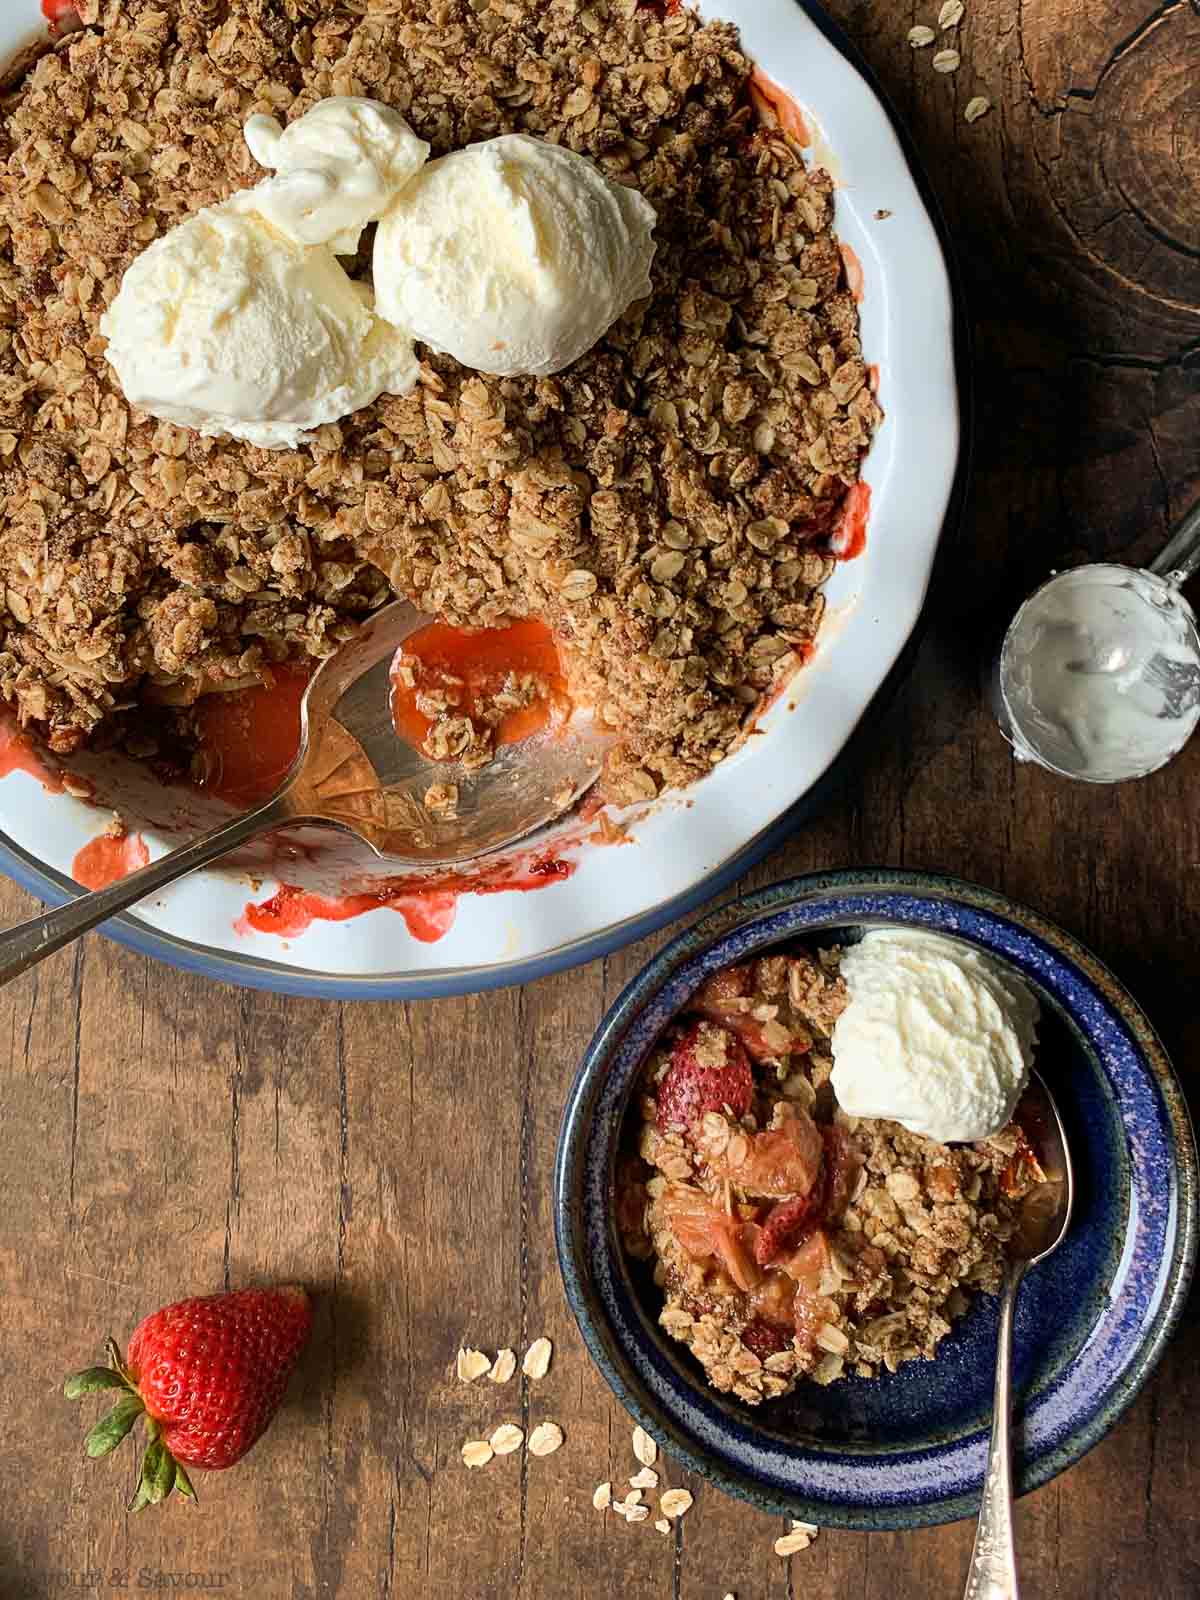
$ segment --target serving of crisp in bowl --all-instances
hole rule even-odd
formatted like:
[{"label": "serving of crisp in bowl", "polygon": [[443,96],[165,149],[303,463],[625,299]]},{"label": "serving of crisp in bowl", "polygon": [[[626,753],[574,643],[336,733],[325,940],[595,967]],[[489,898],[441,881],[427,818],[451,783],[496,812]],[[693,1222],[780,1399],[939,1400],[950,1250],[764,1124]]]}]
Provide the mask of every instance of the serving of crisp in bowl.
[{"label": "serving of crisp in bowl", "polygon": [[[157,854],[219,812],[203,744],[223,697],[273,751],[296,700],[271,701],[394,592],[461,627],[536,618],[559,640],[570,690],[614,730],[599,816],[570,816],[535,839],[521,857],[433,880],[313,838],[186,881],[117,926],[120,938],[218,977],[321,995],[420,994],[506,983],[591,956],[670,918],[743,868],[823,778],[890,677],[918,621],[959,465],[952,293],[937,230],[885,108],[826,28],[791,0],[678,9],[614,0],[581,10],[572,5],[327,7],[317,20],[272,20],[233,0],[213,27],[188,7],[84,0],[58,7],[61,34],[7,74],[0,129],[4,162],[0,294],[6,340],[0,386],[6,588],[0,694],[20,723],[6,738],[0,817],[11,872],[56,899],[98,833],[125,838],[130,862]],[[225,202],[261,177],[242,128],[252,117],[290,122],[338,96],[367,96],[403,115],[438,157],[513,132],[588,157],[609,182],[637,187],[657,216],[650,290],[589,350],[552,377],[489,377],[419,344],[420,379],[406,395],[383,394],[286,449],[198,431],[130,405],[115,376],[112,305],[130,263],[203,207]],[[23,45],[39,14],[33,0],[0,19],[0,55]],[[368,287],[368,241],[346,267]]]},{"label": "serving of crisp in bowl", "polygon": [[[569,1301],[594,1360],[632,1415],[688,1466],[759,1506],[821,1524],[876,1529],[946,1522],[973,1512],[986,1462],[994,1370],[996,1290],[1014,1201],[1037,1178],[1017,1124],[975,1144],[916,1137],[894,1122],[829,1114],[829,1035],[845,1002],[838,961],[870,929],[943,936],[1038,1002],[1036,1062],[1064,1117],[1075,1172],[1076,1210],[1065,1244],[1022,1287],[1016,1325],[1017,1485],[1024,1493],[1072,1464],[1116,1422],[1154,1366],[1185,1301],[1195,1260],[1197,1157],[1188,1111],[1166,1055],[1141,1011],[1106,969],[1068,934],[999,894],[949,878],[882,869],[814,875],[777,884],[712,912],[659,953],[611,1008],[584,1058],[564,1113],[554,1181],[557,1245]],[[730,1035],[719,1051],[708,1028]]]}]

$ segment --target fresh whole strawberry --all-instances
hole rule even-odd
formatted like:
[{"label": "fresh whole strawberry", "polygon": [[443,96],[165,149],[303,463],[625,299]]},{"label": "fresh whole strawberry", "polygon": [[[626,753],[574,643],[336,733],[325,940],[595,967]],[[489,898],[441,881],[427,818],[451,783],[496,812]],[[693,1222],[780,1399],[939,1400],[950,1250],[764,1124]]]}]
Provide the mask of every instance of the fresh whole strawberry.
[{"label": "fresh whole strawberry", "polygon": [[133,1332],[124,1361],[111,1338],[106,1345],[110,1365],[90,1368],[68,1379],[63,1390],[69,1400],[108,1387],[124,1391],[114,1407],[87,1435],[84,1447],[91,1458],[106,1455],[130,1432],[139,1417],[145,1417],[147,1446],[131,1511],[164,1500],[175,1488],[185,1497],[196,1499],[186,1467],[221,1470],[237,1463],[270,1425],[312,1328],[312,1306],[305,1288],[294,1285],[273,1289],[250,1289],[179,1301],[149,1315]]},{"label": "fresh whole strawberry", "polygon": [[657,1129],[687,1129],[706,1112],[728,1109],[736,1119],[748,1112],[753,1094],[753,1074],[747,1054],[738,1040],[726,1029],[706,1020],[694,1022],[676,1041],[670,1064],[657,1090]]}]

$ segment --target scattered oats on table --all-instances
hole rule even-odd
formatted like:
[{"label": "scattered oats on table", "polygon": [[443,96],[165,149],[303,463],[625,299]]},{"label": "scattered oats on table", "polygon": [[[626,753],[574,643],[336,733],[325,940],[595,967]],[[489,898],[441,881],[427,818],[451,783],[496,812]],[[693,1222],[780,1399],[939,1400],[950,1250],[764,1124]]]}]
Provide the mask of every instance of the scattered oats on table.
[{"label": "scattered oats on table", "polygon": [[809,1548],[812,1542],[811,1536],[803,1530],[796,1529],[774,1541],[774,1551],[779,1556],[785,1558]]},{"label": "scattered oats on table", "polygon": [[658,1451],[656,1441],[639,1425],[633,1431],[632,1440],[634,1456],[644,1467],[653,1467],[656,1461]]},{"label": "scattered oats on table", "polygon": [[936,37],[935,30],[927,25],[917,25],[910,29],[907,36],[910,46],[915,49],[924,48],[933,42]]},{"label": "scattered oats on table", "polygon": [[499,1384],[508,1382],[514,1375],[516,1367],[515,1353],[509,1347],[499,1351],[493,1364],[488,1374],[489,1379],[493,1382]]},{"label": "scattered oats on table", "polygon": [[944,0],[938,15],[938,26],[944,31],[954,28],[961,22],[965,9],[963,0]]},{"label": "scattered oats on table", "polygon": [[954,49],[943,49],[934,55],[932,63],[934,70],[940,73],[948,74],[956,71],[961,63],[960,53]]},{"label": "scattered oats on table", "polygon": [[693,1496],[689,1491],[682,1489],[669,1489],[662,1494],[659,1503],[660,1512],[667,1518],[673,1519],[683,1516],[691,1507],[693,1503]]},{"label": "scattered oats on table", "polygon": [[[199,694],[264,681],[279,663],[323,659],[394,592],[457,625],[538,615],[563,639],[571,685],[620,734],[604,779],[613,802],[645,801],[708,772],[747,737],[750,706],[806,657],[824,616],[825,544],[882,414],[867,383],[856,310],[833,229],[833,182],[780,131],[755,126],[746,60],[730,23],[609,0],[589,4],[402,0],[342,6],[223,0],[218,28],[207,0],[80,0],[87,26],[56,41],[0,103],[0,154],[12,179],[0,194],[0,434],[15,445],[0,457],[0,558],[9,583],[0,631],[0,695],[61,754],[76,750],[101,729],[149,758],[167,749],[147,706],[174,740],[195,741],[190,706]],[[298,450],[268,451],[161,423],[130,408],[105,361],[96,323],[135,254],[190,213],[252,185],[261,175],[241,136],[245,115],[266,105],[291,120],[326,95],[372,95],[402,111],[437,155],[508,130],[555,138],[643,192],[659,213],[652,293],[570,369],[552,378],[491,379],[426,349],[418,386],[323,427]],[[369,268],[366,248],[348,266],[360,279]]]},{"label": "scattered oats on table", "polygon": [[456,1365],[458,1379],[463,1382],[473,1382],[490,1371],[492,1364],[488,1357],[481,1351],[463,1347],[458,1351]]},{"label": "scattered oats on table", "polygon": [[657,1487],[659,1480],[659,1474],[650,1467],[643,1467],[628,1480],[632,1488],[643,1490]]},{"label": "scattered oats on table", "polygon": [[969,123],[973,123],[985,115],[991,108],[991,101],[986,96],[976,96],[969,100],[964,110],[964,119]]},{"label": "scattered oats on table", "polygon": [[603,1482],[597,1486],[593,1493],[592,1502],[594,1508],[598,1510],[605,1510],[611,1505],[611,1482]]},{"label": "scattered oats on table", "polygon": [[548,1371],[552,1354],[552,1343],[548,1338],[538,1337],[528,1348],[523,1359],[522,1368],[525,1375],[534,1380],[538,1380],[545,1376]]},{"label": "scattered oats on table", "polygon": [[490,1440],[491,1447],[496,1455],[506,1455],[519,1449],[524,1439],[523,1430],[517,1425],[509,1423],[500,1425],[492,1434]]},{"label": "scattered oats on table", "polygon": [[482,1440],[464,1442],[461,1452],[463,1463],[470,1468],[478,1468],[484,1466],[493,1459],[494,1451],[491,1444]]},{"label": "scattered oats on table", "polygon": [[538,1457],[550,1455],[559,1449],[563,1442],[564,1437],[560,1428],[554,1422],[544,1422],[536,1425],[529,1437],[528,1446],[529,1453]]}]

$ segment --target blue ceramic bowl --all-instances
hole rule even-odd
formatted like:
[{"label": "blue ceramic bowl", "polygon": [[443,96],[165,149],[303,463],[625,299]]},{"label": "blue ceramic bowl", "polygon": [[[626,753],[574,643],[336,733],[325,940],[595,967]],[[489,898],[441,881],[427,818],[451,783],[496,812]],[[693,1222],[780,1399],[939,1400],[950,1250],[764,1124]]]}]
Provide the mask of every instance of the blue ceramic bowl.
[{"label": "blue ceramic bowl", "polygon": [[870,925],[907,925],[958,936],[1012,966],[1032,984],[1044,1006],[1038,1061],[1066,1121],[1077,1178],[1075,1217],[1068,1239],[1021,1290],[1016,1323],[1016,1375],[1019,1392],[1016,1476],[1021,1493],[1037,1487],[1080,1458],[1124,1412],[1158,1359],[1182,1308],[1194,1265],[1197,1230],[1197,1151],[1187,1108],[1165,1052],[1136,1003],[1089,951],[1058,928],[999,894],[954,879],[889,869],[809,875],[772,886],[712,912],[667,946],[626,989],[606,1016],[581,1065],[565,1109],[555,1171],[555,1235],[568,1298],[590,1351],[613,1390],[637,1420],[687,1466],[759,1507],[827,1525],[872,1529],[930,1525],[973,1514],[981,1485],[990,1420],[996,1322],[995,1301],[979,1299],[930,1362],[910,1362],[895,1375],[801,1387],[784,1400],[752,1408],[707,1388],[689,1354],[657,1329],[658,1296],[647,1276],[630,1270],[613,1223],[613,1164],[630,1092],[648,1048],[707,976],[787,938],[837,942]]}]

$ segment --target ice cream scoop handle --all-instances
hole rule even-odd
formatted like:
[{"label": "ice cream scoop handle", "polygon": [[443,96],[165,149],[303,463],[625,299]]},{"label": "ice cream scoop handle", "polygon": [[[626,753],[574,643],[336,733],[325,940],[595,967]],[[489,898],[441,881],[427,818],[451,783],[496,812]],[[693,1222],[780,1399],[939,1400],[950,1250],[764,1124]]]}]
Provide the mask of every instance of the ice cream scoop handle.
[{"label": "ice cream scoop handle", "polygon": [[146,897],[292,818],[287,799],[276,796],[258,809],[225,823],[105,888],[74,897],[61,906],[0,933],[0,987],[94,927]]},{"label": "ice cream scoop handle", "polygon": [[974,1546],[963,1600],[1020,1600],[1012,1517],[1012,1462],[1011,1439],[1013,1322],[1017,1294],[1027,1264],[1016,1260],[1008,1265],[1000,1306],[992,1430]]},{"label": "ice cream scoop handle", "polygon": [[1148,570],[1174,587],[1178,587],[1192,575],[1200,564],[1200,501],[1197,501],[1177,524],[1164,548],[1150,564]]}]

